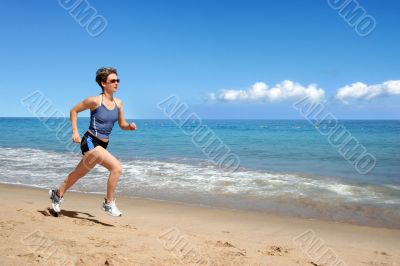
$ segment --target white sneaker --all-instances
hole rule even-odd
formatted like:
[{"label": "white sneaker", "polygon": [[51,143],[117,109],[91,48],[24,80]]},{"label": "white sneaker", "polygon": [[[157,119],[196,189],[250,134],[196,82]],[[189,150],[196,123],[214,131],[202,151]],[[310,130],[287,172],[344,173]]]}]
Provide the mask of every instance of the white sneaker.
[{"label": "white sneaker", "polygon": [[52,203],[52,207],[55,212],[58,213],[61,211],[61,204],[63,200],[63,198],[61,198],[58,196],[57,195],[57,190],[53,189],[50,189],[49,191],[49,195]]},{"label": "white sneaker", "polygon": [[116,208],[115,200],[112,201],[108,203],[106,199],[104,199],[104,201],[102,205],[103,210],[109,215],[116,217],[121,216],[122,216],[122,211],[121,213],[117,207]]}]

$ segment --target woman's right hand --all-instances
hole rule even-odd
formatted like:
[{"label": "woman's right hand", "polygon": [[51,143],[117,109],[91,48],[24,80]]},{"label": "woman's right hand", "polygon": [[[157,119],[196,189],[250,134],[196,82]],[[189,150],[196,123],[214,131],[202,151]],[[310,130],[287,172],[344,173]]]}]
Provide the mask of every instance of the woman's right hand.
[{"label": "woman's right hand", "polygon": [[72,132],[72,141],[75,143],[80,143],[81,141],[80,135],[78,133],[74,132],[73,134]]}]

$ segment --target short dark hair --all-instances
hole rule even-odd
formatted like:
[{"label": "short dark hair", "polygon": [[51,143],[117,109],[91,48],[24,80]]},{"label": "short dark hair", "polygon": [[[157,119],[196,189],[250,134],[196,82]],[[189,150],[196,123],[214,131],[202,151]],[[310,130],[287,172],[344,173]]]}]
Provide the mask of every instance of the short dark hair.
[{"label": "short dark hair", "polygon": [[101,88],[104,89],[101,84],[101,82],[105,82],[107,81],[107,77],[111,74],[115,74],[118,75],[116,69],[111,67],[101,67],[103,68],[99,68],[96,72],[96,81]]}]

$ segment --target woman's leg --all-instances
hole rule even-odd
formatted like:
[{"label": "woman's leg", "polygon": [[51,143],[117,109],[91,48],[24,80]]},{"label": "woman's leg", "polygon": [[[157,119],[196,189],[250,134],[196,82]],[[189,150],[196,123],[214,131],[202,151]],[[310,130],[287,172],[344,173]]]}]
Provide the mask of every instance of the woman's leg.
[{"label": "woman's leg", "polygon": [[67,190],[72,186],[74,185],[76,181],[87,174],[90,170],[94,168],[95,165],[101,163],[103,159],[102,156],[103,156],[101,151],[100,150],[99,152],[100,148],[104,150],[102,147],[98,146],[93,149],[94,150],[88,151],[86,152],[81,160],[74,170],[70,173],[64,181],[64,182],[60,187],[58,191],[59,197],[62,197]]},{"label": "woman's leg", "polygon": [[107,202],[112,202],[110,201],[114,200],[114,195],[117,184],[119,180],[119,178],[122,172],[122,167],[120,163],[113,155],[103,148],[99,146],[95,147],[100,149],[98,151],[101,156],[101,162],[98,163],[108,169],[110,173],[109,176],[107,184],[107,197],[106,195]]}]

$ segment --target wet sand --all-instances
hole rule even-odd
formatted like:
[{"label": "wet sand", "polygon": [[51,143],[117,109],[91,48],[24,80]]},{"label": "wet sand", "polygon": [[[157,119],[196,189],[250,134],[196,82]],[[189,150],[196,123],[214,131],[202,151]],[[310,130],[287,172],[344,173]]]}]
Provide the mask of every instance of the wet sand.
[{"label": "wet sand", "polygon": [[400,265],[400,230],[377,228],[325,221],[303,219],[252,212],[223,209],[136,198],[118,198],[117,203],[124,216],[115,218],[106,215],[101,209],[102,195],[69,192],[65,197],[62,212],[57,216],[49,209],[50,203],[47,190],[0,184],[0,260],[2,265],[200,265]]}]

